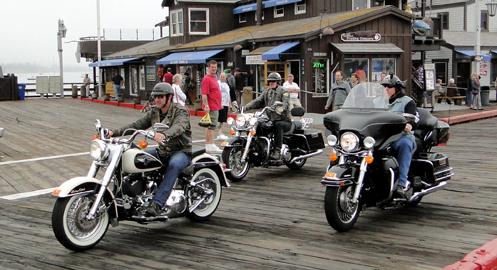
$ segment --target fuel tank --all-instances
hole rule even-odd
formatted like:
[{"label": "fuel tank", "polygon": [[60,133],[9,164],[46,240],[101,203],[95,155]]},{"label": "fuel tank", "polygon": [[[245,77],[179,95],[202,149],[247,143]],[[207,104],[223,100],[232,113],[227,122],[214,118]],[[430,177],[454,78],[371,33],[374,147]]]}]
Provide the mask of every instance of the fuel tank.
[{"label": "fuel tank", "polygon": [[159,169],[162,165],[161,161],[154,156],[145,152],[141,150],[132,148],[127,150],[123,153],[122,160],[122,165],[124,173],[138,173],[151,171]]}]

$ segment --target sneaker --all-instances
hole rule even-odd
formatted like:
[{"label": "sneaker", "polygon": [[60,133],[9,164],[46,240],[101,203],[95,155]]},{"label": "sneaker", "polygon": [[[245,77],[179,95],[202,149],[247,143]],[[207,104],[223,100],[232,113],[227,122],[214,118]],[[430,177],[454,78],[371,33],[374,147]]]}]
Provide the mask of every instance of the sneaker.
[{"label": "sneaker", "polygon": [[206,152],[214,154],[218,154],[223,152],[217,145],[213,144],[209,145],[206,145]]},{"label": "sneaker", "polygon": [[152,202],[151,202],[147,208],[145,210],[145,215],[148,216],[152,216],[154,217],[160,215],[162,211],[162,207],[157,204],[158,203]]},{"label": "sneaker", "polygon": [[229,138],[227,137],[229,136],[227,136],[223,134],[219,135],[218,135],[216,139],[217,140],[223,140],[223,141]]}]

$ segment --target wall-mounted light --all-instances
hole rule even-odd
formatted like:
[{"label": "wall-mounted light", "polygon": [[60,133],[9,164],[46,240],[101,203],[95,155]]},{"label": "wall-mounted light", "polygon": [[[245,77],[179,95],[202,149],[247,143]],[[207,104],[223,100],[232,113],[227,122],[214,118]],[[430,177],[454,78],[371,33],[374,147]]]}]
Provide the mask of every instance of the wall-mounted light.
[{"label": "wall-mounted light", "polygon": [[494,1],[486,3],[488,11],[489,16],[494,17],[496,15],[497,11],[497,1]]}]

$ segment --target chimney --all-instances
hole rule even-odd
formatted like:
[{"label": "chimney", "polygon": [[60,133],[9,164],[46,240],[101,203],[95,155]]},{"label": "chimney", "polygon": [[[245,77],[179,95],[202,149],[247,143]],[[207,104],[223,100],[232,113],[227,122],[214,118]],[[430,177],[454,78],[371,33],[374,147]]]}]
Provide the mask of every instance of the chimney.
[{"label": "chimney", "polygon": [[256,15],[257,21],[256,26],[261,26],[262,24],[262,0],[257,0],[257,6]]}]

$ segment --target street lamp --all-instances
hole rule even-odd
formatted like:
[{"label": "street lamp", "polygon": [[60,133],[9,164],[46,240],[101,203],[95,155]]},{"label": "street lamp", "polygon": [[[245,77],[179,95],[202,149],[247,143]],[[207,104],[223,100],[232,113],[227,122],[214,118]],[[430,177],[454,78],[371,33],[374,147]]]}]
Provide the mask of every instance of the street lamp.
[{"label": "street lamp", "polygon": [[[479,69],[481,58],[482,58],[480,54],[480,49],[481,23],[481,12],[479,8],[479,1],[475,1],[475,24],[477,25],[476,30],[476,44],[474,52],[475,59],[474,62],[474,72],[478,74],[479,74]],[[493,17],[496,15],[497,9],[497,1],[487,2],[486,4],[489,16]]]},{"label": "street lamp", "polygon": [[236,51],[237,51],[243,48],[243,46],[239,44],[235,44],[236,40],[236,38],[237,34],[243,31],[247,32],[251,35],[252,39],[252,45],[256,45],[255,40],[251,32],[245,29],[241,29],[235,33],[233,37],[233,42],[235,45],[233,48],[233,68],[236,68]]},{"label": "street lamp", "polygon": [[494,1],[486,3],[488,11],[490,17],[494,17],[496,15],[497,11],[497,1]]},{"label": "street lamp", "polygon": [[62,51],[63,53],[62,44],[62,38],[66,37],[67,28],[64,26],[64,22],[63,21],[59,19],[58,22],[58,32],[57,34],[58,46],[60,73],[60,93],[61,91],[60,97],[64,99],[63,75],[63,58]]},{"label": "street lamp", "polygon": [[[327,14],[326,13],[322,13],[321,15],[320,22],[320,31],[319,36],[321,40],[323,38],[321,37],[328,35],[332,35],[334,34],[334,30],[330,27],[329,26],[329,18]],[[323,29],[322,33],[321,30],[321,25],[323,16],[326,16],[327,18],[328,24],[327,22],[327,27]]]}]

